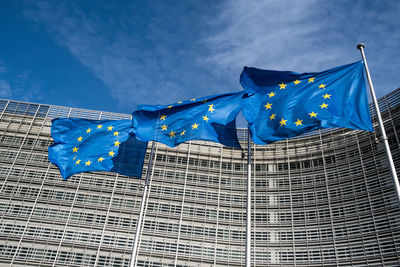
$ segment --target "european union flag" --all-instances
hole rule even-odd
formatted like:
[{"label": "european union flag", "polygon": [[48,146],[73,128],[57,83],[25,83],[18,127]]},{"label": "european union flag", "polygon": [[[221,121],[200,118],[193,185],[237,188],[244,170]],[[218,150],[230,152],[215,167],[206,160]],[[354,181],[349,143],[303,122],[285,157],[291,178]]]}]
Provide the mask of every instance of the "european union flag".
[{"label": "european union flag", "polygon": [[48,150],[50,163],[57,165],[64,180],[74,174],[92,171],[105,171],[116,172],[127,176],[131,176],[141,178],[147,143],[137,140],[135,136],[129,133],[132,124],[132,120],[91,120],[72,118],[61,118],[52,120],[51,134],[55,142]]},{"label": "european union flag", "polygon": [[301,74],[288,71],[279,71],[263,70],[245,67],[239,79],[248,96],[244,98],[243,109],[244,116],[248,120],[253,142],[257,144],[267,144],[279,140],[300,135],[306,132],[321,128],[336,127],[343,127],[362,130],[373,131],[370,116],[365,82],[363,61],[353,63],[317,73],[305,73]]},{"label": "european union flag", "polygon": [[146,141],[152,140],[160,142],[172,147],[189,140],[203,140],[217,142],[227,146],[240,148],[236,130],[236,118],[241,109],[242,99],[244,92],[240,92],[217,95],[184,101],[180,101],[174,104],[165,106],[157,105],[139,105],[138,110],[133,113],[133,130],[139,140]]}]

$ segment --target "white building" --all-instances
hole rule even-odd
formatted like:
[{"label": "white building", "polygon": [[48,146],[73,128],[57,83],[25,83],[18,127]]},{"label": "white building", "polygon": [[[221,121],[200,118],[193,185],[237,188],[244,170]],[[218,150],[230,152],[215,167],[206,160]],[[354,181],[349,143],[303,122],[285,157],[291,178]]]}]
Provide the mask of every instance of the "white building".
[{"label": "white building", "polygon": [[[400,206],[397,202],[379,130],[373,133],[340,129],[318,132],[264,146],[252,145],[253,157],[252,266],[400,266]],[[4,100],[0,100],[0,266],[44,266],[127,266],[130,259],[144,180],[103,172],[79,174],[63,181],[56,167],[47,161],[47,148],[52,142],[50,135],[51,119],[57,117],[73,117],[97,119],[127,119],[129,115]],[[246,184],[247,145],[245,141],[246,131],[239,129],[243,150],[224,147],[216,143],[195,141],[170,148],[157,143],[149,193],[140,243],[137,266],[243,266],[245,254]],[[396,167],[400,171],[400,88],[379,100]]]}]

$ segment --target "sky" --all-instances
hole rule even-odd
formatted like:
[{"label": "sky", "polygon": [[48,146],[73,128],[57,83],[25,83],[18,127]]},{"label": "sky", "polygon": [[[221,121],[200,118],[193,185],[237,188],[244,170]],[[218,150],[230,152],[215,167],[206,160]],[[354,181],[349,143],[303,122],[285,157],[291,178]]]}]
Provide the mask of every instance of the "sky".
[{"label": "sky", "polygon": [[317,72],[360,60],[360,53],[356,47],[359,42],[366,43],[365,52],[378,98],[400,87],[400,1],[339,0],[265,1],[254,0],[216,1],[205,0],[113,1],[42,1],[2,0],[0,6],[0,98],[129,114],[140,104],[167,104],[183,100],[216,94],[240,91],[239,77],[244,65],[266,69],[301,72]]}]

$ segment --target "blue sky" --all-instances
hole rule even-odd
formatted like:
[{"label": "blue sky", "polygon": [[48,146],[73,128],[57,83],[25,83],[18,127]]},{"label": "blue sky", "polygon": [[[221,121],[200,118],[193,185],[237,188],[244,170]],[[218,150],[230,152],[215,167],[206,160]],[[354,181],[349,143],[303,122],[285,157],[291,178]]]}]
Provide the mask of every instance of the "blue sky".
[{"label": "blue sky", "polygon": [[197,97],[241,90],[239,78],[243,66],[252,66],[260,68],[301,72],[315,72],[360,60],[360,54],[356,47],[358,42],[366,43],[366,54],[377,95],[381,96],[400,87],[400,1],[250,1],[246,0],[224,1],[193,0],[177,1],[164,0],[154,1],[21,1],[4,0],[0,4],[0,98],[93,109],[130,114],[138,104],[164,104]]}]

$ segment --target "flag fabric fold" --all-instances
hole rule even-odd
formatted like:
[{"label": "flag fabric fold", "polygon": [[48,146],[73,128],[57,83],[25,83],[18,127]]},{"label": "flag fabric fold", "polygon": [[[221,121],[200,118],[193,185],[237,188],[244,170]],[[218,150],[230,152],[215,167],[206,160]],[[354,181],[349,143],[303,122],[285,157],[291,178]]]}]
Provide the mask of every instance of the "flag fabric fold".
[{"label": "flag fabric fold", "polygon": [[369,110],[365,80],[363,60],[350,64],[341,66],[321,72],[301,74],[289,71],[271,71],[245,67],[240,78],[240,82],[247,93],[243,101],[243,115],[249,123],[252,139],[257,144],[265,144],[299,135],[316,129],[334,127],[342,127],[360,130],[373,131]]},{"label": "flag fabric fold", "polygon": [[133,113],[133,131],[139,140],[146,141],[154,140],[172,147],[189,140],[201,140],[217,142],[227,146],[240,148],[236,130],[236,118],[241,109],[242,99],[244,92],[240,92],[217,95],[184,101],[180,101],[171,105],[139,105],[138,110]]},{"label": "flag fabric fold", "polygon": [[147,142],[142,142],[136,139],[134,135],[129,133],[132,125],[132,120],[92,120],[72,118],[60,118],[52,120],[51,134],[55,142],[48,149],[48,156],[51,163],[57,165],[64,180],[73,175],[79,173],[93,171],[107,171],[119,173],[123,175],[141,178],[143,165],[147,147]]}]

